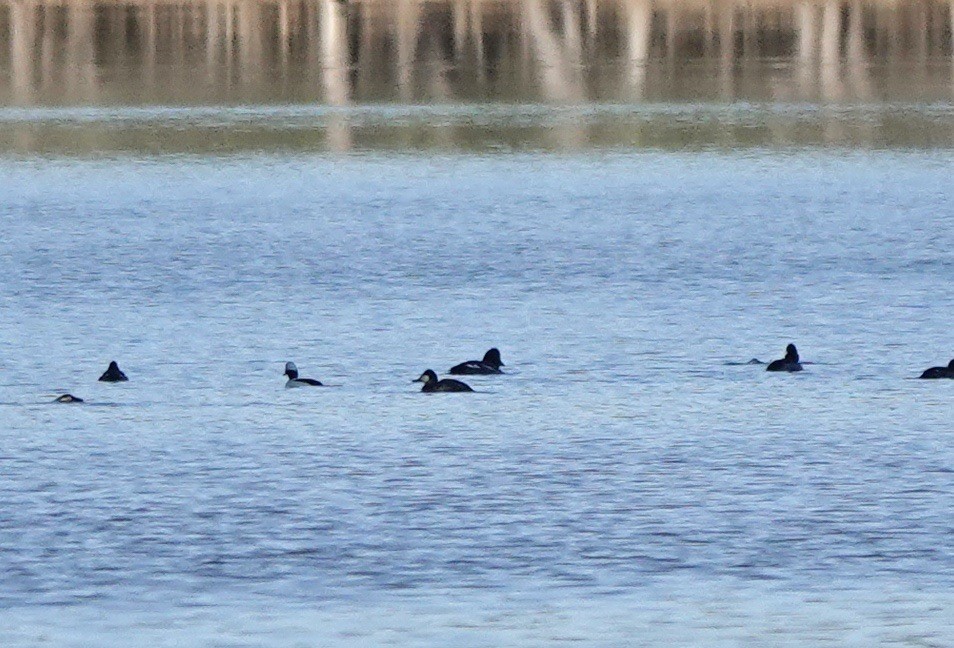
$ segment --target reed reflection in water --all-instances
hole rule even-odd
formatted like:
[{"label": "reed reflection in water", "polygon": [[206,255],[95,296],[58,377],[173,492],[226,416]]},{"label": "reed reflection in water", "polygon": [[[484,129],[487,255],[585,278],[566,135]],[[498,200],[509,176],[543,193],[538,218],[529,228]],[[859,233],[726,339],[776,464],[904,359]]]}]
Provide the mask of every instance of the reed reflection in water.
[{"label": "reed reflection in water", "polygon": [[337,0],[77,2],[0,0],[0,84],[0,102],[9,105],[89,104],[112,105],[267,103],[319,103],[334,106],[372,102],[426,103],[503,101],[561,103],[669,101],[950,101],[954,84],[951,38],[954,2],[943,0],[904,3],[869,0],[836,0],[779,2],[664,0],[553,0],[341,1]]}]

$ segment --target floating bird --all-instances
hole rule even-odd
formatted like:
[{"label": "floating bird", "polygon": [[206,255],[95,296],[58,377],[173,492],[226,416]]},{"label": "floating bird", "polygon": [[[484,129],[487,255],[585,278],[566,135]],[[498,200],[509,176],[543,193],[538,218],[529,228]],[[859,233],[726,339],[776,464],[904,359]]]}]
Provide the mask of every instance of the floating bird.
[{"label": "floating bird", "polygon": [[471,360],[456,365],[449,370],[449,373],[453,375],[475,375],[498,374],[503,373],[499,368],[504,365],[501,359],[500,351],[496,348],[492,348],[487,351],[482,360]]},{"label": "floating bird", "polygon": [[293,388],[309,386],[322,386],[322,383],[317,380],[306,378],[299,378],[299,373],[296,365],[292,362],[287,362],[285,366],[285,370],[284,374],[289,378],[286,384],[286,388]]},{"label": "floating bird", "polygon": [[128,381],[128,378],[125,373],[120,370],[116,361],[111,361],[106,371],[100,376],[98,380],[104,382],[119,382]]},{"label": "floating bird", "polygon": [[799,355],[794,344],[789,344],[786,348],[786,354],[784,358],[772,361],[766,368],[767,371],[780,372],[797,372],[802,370],[802,365],[800,364]]},{"label": "floating bird", "polygon": [[923,372],[920,377],[922,379],[929,379],[950,378],[954,379],[954,359],[952,359],[947,367],[931,367]]},{"label": "floating bird", "polygon": [[432,370],[428,369],[417,379],[411,382],[424,382],[421,392],[473,392],[472,388],[463,382],[453,379],[446,379],[438,380],[436,373]]}]

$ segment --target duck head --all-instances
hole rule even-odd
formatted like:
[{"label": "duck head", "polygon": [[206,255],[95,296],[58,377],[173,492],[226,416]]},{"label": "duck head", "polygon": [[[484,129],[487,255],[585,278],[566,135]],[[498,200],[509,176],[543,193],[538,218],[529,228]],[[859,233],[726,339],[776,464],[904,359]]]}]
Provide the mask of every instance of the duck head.
[{"label": "duck head", "polygon": [[437,377],[436,373],[432,370],[428,369],[422,373],[420,377],[411,382],[420,382],[426,384],[433,382],[437,382]]},{"label": "duck head", "polygon": [[291,380],[297,380],[299,373],[297,367],[294,362],[287,362],[285,366],[285,370],[284,374]]},{"label": "duck head", "polygon": [[498,368],[505,365],[502,361],[499,349],[495,348],[491,348],[486,353],[483,358],[482,362],[495,368]]},{"label": "duck head", "polygon": [[795,363],[799,362],[799,355],[796,348],[794,344],[788,344],[786,348],[786,352],[785,359],[786,361]]}]

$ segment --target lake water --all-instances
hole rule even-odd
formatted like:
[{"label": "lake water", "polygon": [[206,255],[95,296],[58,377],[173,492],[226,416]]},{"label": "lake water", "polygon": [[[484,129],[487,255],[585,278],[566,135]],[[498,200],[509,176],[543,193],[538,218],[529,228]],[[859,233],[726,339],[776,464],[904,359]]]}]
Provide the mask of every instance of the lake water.
[{"label": "lake water", "polygon": [[[947,646],[954,644],[954,381],[918,381],[920,371],[954,357],[954,106],[933,81],[897,97],[751,101],[752,96],[583,101],[509,100],[253,102],[231,95],[222,102],[85,100],[10,100],[0,110],[0,472],[0,646],[584,645]],[[414,377],[482,355],[491,345],[501,348],[507,376],[467,377],[476,394],[421,394]],[[779,376],[745,361],[778,359],[790,341],[799,345],[806,371]],[[289,359],[328,388],[285,390],[282,370]],[[96,382],[112,358],[131,376],[127,384]],[[81,406],[50,403],[66,390],[87,399]],[[779,61],[751,62],[769,75]]]}]

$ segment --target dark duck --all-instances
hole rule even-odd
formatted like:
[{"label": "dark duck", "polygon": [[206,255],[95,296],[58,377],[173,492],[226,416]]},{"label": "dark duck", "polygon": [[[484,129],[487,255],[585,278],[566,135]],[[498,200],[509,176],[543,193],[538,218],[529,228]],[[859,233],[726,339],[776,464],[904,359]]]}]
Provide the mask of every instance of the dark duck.
[{"label": "dark duck", "polygon": [[456,365],[449,370],[449,373],[453,375],[476,375],[499,374],[503,373],[499,368],[505,366],[501,359],[500,351],[496,348],[491,348],[485,354],[482,360],[471,360]]},{"label": "dark duck", "polygon": [[924,371],[920,376],[921,379],[932,379],[949,378],[954,379],[954,359],[952,359],[947,367],[931,367]]},{"label": "dark duck", "polygon": [[786,348],[786,354],[784,358],[772,361],[765,370],[775,372],[794,372],[801,371],[802,367],[797,350],[794,344],[788,344]]},{"label": "dark duck", "polygon": [[463,382],[453,379],[444,379],[438,380],[436,373],[432,370],[428,369],[422,373],[421,377],[411,382],[419,382],[423,383],[422,392],[473,392],[472,388]]},{"label": "dark duck", "polygon": [[322,386],[322,383],[317,380],[308,378],[299,378],[299,373],[296,365],[292,362],[286,362],[284,375],[288,377],[288,381],[286,383],[286,388],[292,388],[312,386]]},{"label": "dark duck", "polygon": [[104,382],[119,382],[128,381],[128,377],[126,375],[118,366],[117,361],[111,361],[106,371],[100,376],[98,380]]}]

